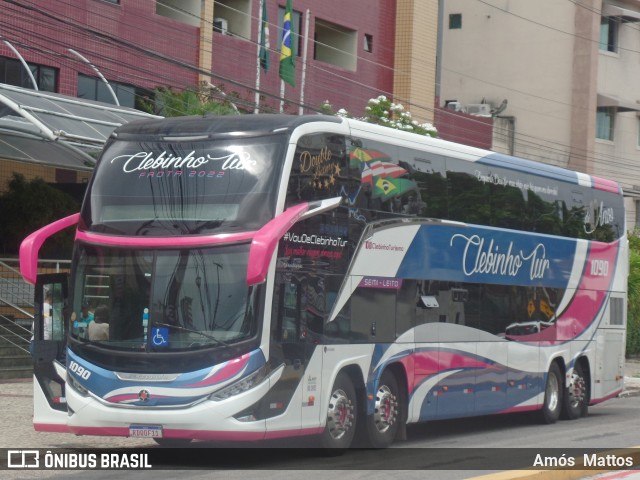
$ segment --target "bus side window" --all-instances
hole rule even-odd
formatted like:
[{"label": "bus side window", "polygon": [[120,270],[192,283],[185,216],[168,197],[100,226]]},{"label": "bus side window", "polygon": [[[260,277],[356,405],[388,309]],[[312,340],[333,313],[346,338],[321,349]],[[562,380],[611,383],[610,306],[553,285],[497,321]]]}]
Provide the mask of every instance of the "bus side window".
[{"label": "bus side window", "polygon": [[300,306],[298,284],[292,281],[284,282],[281,286],[281,299],[282,303],[281,316],[281,322],[279,334],[279,338],[282,340],[294,341],[298,337],[299,323],[299,316]]},{"label": "bus side window", "polygon": [[299,139],[290,174],[285,204],[284,208],[303,202],[340,196],[348,185],[349,174],[348,165],[348,158],[346,153],[345,136],[331,133],[318,133],[304,136]]},{"label": "bus side window", "polygon": [[417,281],[405,279],[402,282],[400,289],[398,289],[396,297],[396,332],[395,334],[396,338],[400,338],[406,332],[415,327],[416,316],[415,301],[417,294]]},{"label": "bus side window", "polygon": [[43,340],[62,340],[64,336],[64,301],[61,290],[52,284],[44,287],[46,292],[43,303]]}]

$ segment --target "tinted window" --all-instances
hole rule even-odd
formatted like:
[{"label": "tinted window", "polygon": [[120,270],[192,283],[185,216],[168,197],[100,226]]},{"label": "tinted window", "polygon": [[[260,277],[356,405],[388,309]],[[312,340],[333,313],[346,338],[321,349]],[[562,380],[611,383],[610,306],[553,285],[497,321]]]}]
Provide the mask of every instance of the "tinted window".
[{"label": "tinted window", "polygon": [[[360,182],[360,191],[354,203],[356,215],[370,221],[387,217],[408,216],[438,218],[488,226],[576,238],[612,241],[624,233],[624,208],[621,196],[611,192],[582,187],[552,177],[541,171],[539,176],[525,171],[446,157],[428,152],[359,138],[359,145],[350,149],[351,166],[356,168],[356,175]],[[509,162],[509,157],[504,157],[504,162]]]},{"label": "tinted window", "polygon": [[300,138],[296,149],[289,180],[287,195],[287,207],[299,203],[340,196],[348,190],[349,171],[346,153],[344,136],[335,134],[312,134]]},{"label": "tinted window", "polygon": [[256,288],[246,286],[246,275],[249,245],[237,245],[206,249],[159,251],[134,251],[82,245],[76,253],[75,287],[73,292],[71,321],[72,335],[81,341],[96,342],[117,349],[157,351],[181,350],[223,346],[249,337],[257,331]]},{"label": "tinted window", "polygon": [[115,141],[107,147],[100,160],[83,209],[83,219],[91,230],[109,233],[152,236],[208,233],[258,229],[274,216],[277,190],[286,143],[281,135],[248,139],[215,141],[149,142]]},{"label": "tinted window", "polygon": [[558,305],[564,293],[562,289],[491,284],[465,283],[438,281],[419,281],[419,298],[416,309],[418,324],[434,322],[460,324],[500,336],[511,338],[536,333],[552,325],[556,321]]}]

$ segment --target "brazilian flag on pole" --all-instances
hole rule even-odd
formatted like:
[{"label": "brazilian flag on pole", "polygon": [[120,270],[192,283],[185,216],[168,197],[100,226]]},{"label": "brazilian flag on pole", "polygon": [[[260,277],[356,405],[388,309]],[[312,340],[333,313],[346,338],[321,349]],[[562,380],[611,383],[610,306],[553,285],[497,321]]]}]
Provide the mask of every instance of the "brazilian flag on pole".
[{"label": "brazilian flag on pole", "polygon": [[292,4],[291,0],[287,0],[284,16],[282,36],[280,51],[280,61],[279,74],[281,79],[295,88],[295,50],[293,38],[292,21],[293,16],[292,9]]}]

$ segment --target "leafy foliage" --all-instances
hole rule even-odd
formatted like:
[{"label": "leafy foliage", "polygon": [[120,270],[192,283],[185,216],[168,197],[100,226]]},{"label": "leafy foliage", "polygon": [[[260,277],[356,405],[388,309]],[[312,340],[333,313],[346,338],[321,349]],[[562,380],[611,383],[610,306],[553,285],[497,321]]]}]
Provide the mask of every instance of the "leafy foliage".
[{"label": "leafy foliage", "polygon": [[[365,115],[357,119],[364,121],[396,129],[433,137],[437,137],[437,130],[431,123],[420,123],[413,119],[411,113],[405,110],[404,106],[399,103],[394,103],[383,94],[375,98],[370,99],[365,107]],[[320,108],[323,113],[352,118],[352,115],[344,109],[340,109],[334,113],[331,105],[328,100],[322,103]]]},{"label": "leafy foliage", "polygon": [[[28,181],[21,174],[14,174],[8,185],[8,190],[0,196],[0,210],[2,217],[0,224],[0,248],[5,255],[14,255],[18,253],[20,244],[25,237],[40,228],[54,221],[79,211],[81,205],[70,195],[53,187],[40,178]],[[51,237],[43,246],[41,250],[43,257],[70,258],[73,244],[73,229],[67,229]]]},{"label": "leafy foliage", "polygon": [[[157,88],[154,92],[154,101],[148,100],[144,109],[150,113],[161,115],[165,117],[170,117],[211,114],[218,115],[227,115],[239,113],[234,104],[225,93],[218,89],[203,86],[178,91],[170,87],[163,87]],[[222,101],[218,98],[221,96],[224,98]]]},{"label": "leafy foliage", "polygon": [[628,306],[627,331],[626,352],[627,356],[640,354],[640,231],[637,230],[629,234],[629,266],[628,289]]}]

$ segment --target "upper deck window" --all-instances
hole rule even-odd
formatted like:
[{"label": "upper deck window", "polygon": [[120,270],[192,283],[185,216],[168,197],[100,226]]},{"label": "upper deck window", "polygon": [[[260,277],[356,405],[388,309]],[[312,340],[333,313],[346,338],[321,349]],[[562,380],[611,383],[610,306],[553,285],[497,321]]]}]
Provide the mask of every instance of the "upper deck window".
[{"label": "upper deck window", "polygon": [[99,162],[83,208],[83,220],[86,227],[93,231],[105,233],[145,236],[158,236],[246,231],[258,229],[274,216],[277,187],[286,146],[283,135],[239,139],[167,141],[114,141],[105,150]]}]

